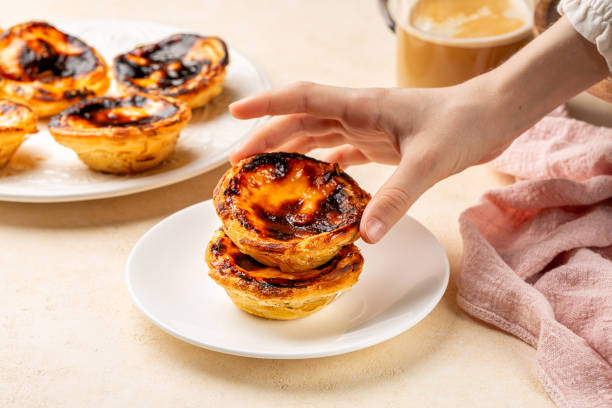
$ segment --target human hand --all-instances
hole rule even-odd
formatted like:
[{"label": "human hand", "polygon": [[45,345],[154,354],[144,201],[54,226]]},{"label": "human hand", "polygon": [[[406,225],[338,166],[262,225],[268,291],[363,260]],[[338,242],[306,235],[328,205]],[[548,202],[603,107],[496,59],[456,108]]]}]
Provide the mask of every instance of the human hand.
[{"label": "human hand", "polygon": [[437,182],[474,164],[485,162],[497,156],[517,136],[554,108],[608,75],[608,67],[595,46],[575,31],[565,16],[498,68],[457,86],[434,89],[351,89],[301,83],[253,96],[230,105],[230,111],[237,118],[246,119],[269,115],[275,116],[255,131],[248,140],[229,157],[233,163],[247,156],[273,150],[305,153],[315,148],[335,147],[327,156],[328,161],[337,162],[344,167],[371,161],[399,166],[372,199],[362,217],[360,232],[365,242],[376,243],[403,216],[413,202],[425,191]]},{"label": "human hand", "polygon": [[325,156],[327,161],[339,163],[342,167],[370,162],[398,165],[397,169],[375,195],[363,214],[360,230],[365,242],[376,243],[403,216],[413,202],[426,190],[438,181],[471,165],[492,158],[506,146],[508,139],[490,137],[496,124],[488,122],[486,112],[493,109],[494,105],[484,107],[476,105],[486,91],[473,86],[464,86],[442,89],[416,90],[394,89],[349,89],[305,83],[298,83],[281,89],[268,91],[232,104],[229,109],[236,118],[246,119],[268,115],[275,116],[256,130],[247,141],[229,156],[233,163],[253,154],[269,151],[282,151],[306,153],[316,148],[336,147]]}]

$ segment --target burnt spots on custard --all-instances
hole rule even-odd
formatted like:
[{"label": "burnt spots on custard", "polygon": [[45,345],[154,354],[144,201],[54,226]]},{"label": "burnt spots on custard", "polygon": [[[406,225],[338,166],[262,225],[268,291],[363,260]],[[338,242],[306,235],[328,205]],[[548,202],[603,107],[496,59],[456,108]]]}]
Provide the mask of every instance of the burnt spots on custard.
[{"label": "burnt spots on custard", "polygon": [[226,184],[224,202],[241,225],[262,235],[280,241],[286,241],[332,231],[350,224],[358,223],[365,205],[363,201],[369,197],[346,173],[342,172],[338,166],[323,162],[295,153],[276,152],[263,154],[247,159]]},{"label": "burnt spots on custard", "polygon": [[3,68],[9,63],[0,64],[0,74],[8,79],[25,82],[34,81],[49,82],[61,78],[76,77],[94,70],[102,63],[91,49],[84,42],[77,38],[59,31],[47,23],[38,22],[19,26],[14,30],[9,30],[0,37],[0,56],[5,58],[14,53],[14,47],[19,49],[16,56],[20,70]]},{"label": "burnt spots on custard", "polygon": [[279,208],[274,210],[257,205],[253,205],[253,211],[260,220],[264,221],[264,225],[259,232],[277,240],[286,241],[296,238],[300,238],[325,232],[329,232],[354,222],[358,217],[358,210],[350,205],[349,198],[342,184],[338,184],[332,194],[320,201],[315,212],[311,213],[301,211],[303,206],[303,199],[298,199],[284,202]]},{"label": "burnt spots on custard", "polygon": [[84,99],[88,97],[95,96],[95,92],[92,91],[86,88],[82,89],[80,89],[68,90],[64,92],[64,97],[67,99],[73,99],[75,98]]},{"label": "burnt spots on custard", "polygon": [[321,172],[320,164],[315,162],[313,163],[307,163],[302,170],[303,175],[309,182],[312,187],[317,189],[332,181],[334,177],[343,177],[343,173],[337,165],[338,164],[332,164],[333,168],[331,170],[327,170],[322,173]]},{"label": "burnt spots on custard", "polygon": [[227,198],[226,201],[229,201],[227,205],[231,205],[231,198],[228,197],[238,195],[240,194],[240,181],[239,177],[233,177],[228,183],[228,187],[225,189],[224,194]]},{"label": "burnt spots on custard", "polygon": [[289,159],[302,159],[306,157],[304,156],[293,153],[272,152],[274,153],[266,153],[255,156],[249,162],[245,163],[239,173],[248,172],[256,172],[261,166],[271,166],[272,171],[270,173],[273,180],[280,180],[287,176],[290,169]]},{"label": "burnt spots on custard", "polygon": [[197,47],[199,42],[208,40],[208,38],[193,34],[176,34],[157,43],[141,46],[125,54],[120,55],[114,59],[114,67],[119,81],[126,82],[138,88],[145,90],[161,90],[179,86],[197,76],[203,71],[213,71],[227,64],[227,50],[223,44],[225,55],[220,61],[214,62],[208,57],[195,58],[188,55],[192,47]]},{"label": "burnt spots on custard", "polygon": [[226,247],[223,243],[223,238],[219,238],[211,247],[211,251],[213,255],[221,255],[226,252]]},{"label": "burnt spots on custard", "polygon": [[329,214],[333,214],[353,216],[357,215],[358,209],[352,204],[350,199],[343,184],[337,184],[333,192],[321,202],[319,213],[322,215]]},{"label": "burnt spots on custard", "polygon": [[318,210],[314,213],[310,227],[313,232],[328,232],[349,224],[355,222],[357,215],[357,208],[351,205],[343,185],[338,184],[333,193],[325,198],[321,203]]},{"label": "burnt spots on custard", "polygon": [[251,230],[256,229],[255,228],[249,219],[249,217],[246,211],[242,209],[236,208],[233,213],[236,218],[244,228],[248,230]]},{"label": "burnt spots on custard", "polygon": [[313,233],[304,225],[299,226],[294,222],[304,217],[304,215],[299,213],[301,206],[301,200],[286,202],[276,211],[264,208],[258,205],[253,205],[253,209],[254,213],[259,219],[264,221],[264,226],[260,228],[260,233],[277,240],[286,241],[299,237],[303,237]]},{"label": "burnt spots on custard", "polygon": [[[72,100],[75,99],[85,99],[88,97],[95,96],[95,92],[92,91],[86,88],[81,89],[67,90],[62,93],[64,99]],[[40,87],[36,89],[38,93],[37,99],[44,101],[56,101],[58,98],[58,96],[44,88]]]},{"label": "burnt spots on custard", "polygon": [[[98,64],[97,58],[89,49],[85,48],[82,53],[73,55],[68,55],[58,52],[52,45],[41,39],[31,43],[23,48],[19,56],[19,61],[26,75],[18,80],[39,80],[43,81],[56,78],[60,78],[75,77],[94,70]],[[80,43],[79,45],[86,47],[81,41],[68,35],[67,39],[72,43]]]},{"label": "burnt spots on custard", "polygon": [[155,100],[142,96],[137,95],[123,98],[102,97],[86,100],[69,108],[63,113],[52,118],[50,125],[56,127],[60,126],[60,117],[68,117],[70,120],[83,121],[88,124],[98,127],[122,127],[147,125],[170,117],[176,113],[179,108],[175,105],[164,100]]},{"label": "burnt spots on custard", "polygon": [[[252,187],[249,177],[251,173],[259,172],[266,175],[264,182],[278,182],[284,179],[290,172],[297,160],[310,159],[305,156],[295,153],[274,152],[261,154],[253,157],[246,163],[242,167],[234,177],[229,181],[228,186],[224,192],[226,196],[240,195],[242,188]],[[315,174],[316,169],[309,169],[309,173],[303,174],[310,179],[309,174]]]},{"label": "burnt spots on custard", "polygon": [[[334,169],[334,171],[328,171],[321,175],[314,175],[313,177],[309,177],[309,180],[311,180],[311,185],[316,188],[317,188],[327,183],[335,176],[340,176],[340,173],[336,170],[338,169]],[[306,168],[310,170],[310,167]]]},{"label": "burnt spots on custard", "polygon": [[197,36],[193,35],[176,35],[158,43],[148,45],[138,48],[127,54],[120,55],[115,61],[115,66],[119,79],[124,80],[146,78],[156,73],[159,77],[148,86],[142,88],[166,88],[180,85],[197,75],[205,64],[209,65],[211,60],[187,60],[183,58],[195,43]]},{"label": "burnt spots on custard", "polygon": [[265,167],[271,170],[268,172],[269,178],[273,181],[281,180],[286,177],[290,169],[290,164],[288,159],[289,154],[283,153],[266,153],[254,157],[248,162],[244,164],[238,173],[229,181],[228,186],[224,192],[224,196],[235,196],[240,195],[242,187],[248,187],[248,175],[245,176],[245,173],[252,173],[257,172],[260,168]]}]

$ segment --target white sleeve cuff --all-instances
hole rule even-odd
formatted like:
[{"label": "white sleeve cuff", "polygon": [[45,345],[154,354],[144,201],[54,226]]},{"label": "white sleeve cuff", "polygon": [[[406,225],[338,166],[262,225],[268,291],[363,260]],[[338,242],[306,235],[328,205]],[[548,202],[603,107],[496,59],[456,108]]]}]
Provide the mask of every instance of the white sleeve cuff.
[{"label": "white sleeve cuff", "polygon": [[605,59],[609,69],[612,73],[612,0],[563,0],[560,6],[571,23],[578,32],[588,40],[596,45],[599,52]]}]

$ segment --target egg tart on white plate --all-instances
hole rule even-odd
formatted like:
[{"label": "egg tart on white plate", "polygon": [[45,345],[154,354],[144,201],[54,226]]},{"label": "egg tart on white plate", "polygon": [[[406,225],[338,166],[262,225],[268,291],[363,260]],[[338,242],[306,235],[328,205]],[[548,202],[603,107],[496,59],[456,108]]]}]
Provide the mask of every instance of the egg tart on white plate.
[{"label": "egg tart on white plate", "polygon": [[93,170],[111,173],[129,173],[145,171],[158,165],[173,153],[179,134],[191,116],[191,110],[186,104],[175,99],[158,96],[133,95],[125,97],[101,97],[84,100],[70,107],[52,118],[49,124],[49,131],[57,142],[75,151],[80,159]]},{"label": "egg tart on white plate", "polygon": [[351,244],[344,247],[328,262],[316,268],[298,273],[286,273],[275,267],[266,266],[249,256],[242,253],[222,229],[215,232],[207,248],[205,257],[209,267],[209,276],[218,284],[223,287],[234,304],[241,309],[251,314],[269,319],[286,320],[304,317],[316,312],[333,300],[339,292],[345,291],[357,282],[363,266],[363,258],[355,245]]},{"label": "egg tart on white plate", "polygon": [[311,270],[329,261],[337,255],[341,248],[352,243],[359,238],[359,227],[361,216],[371,196],[335,164],[326,163],[300,154],[277,152],[257,155],[242,160],[225,173],[214,190],[213,201],[217,213],[223,224],[225,232],[240,250],[263,264],[276,267],[285,272],[297,272]]},{"label": "egg tart on white plate", "polygon": [[176,34],[155,43],[140,46],[126,53],[115,57],[113,63],[113,72],[117,82],[119,92],[124,95],[136,93],[143,93],[173,97],[185,102],[192,108],[202,107],[222,91],[229,57],[227,47],[224,41],[217,37],[208,37],[195,34]]},{"label": "egg tart on white plate", "polygon": [[28,134],[37,133],[36,122],[37,118],[35,113],[31,109],[24,105],[5,100],[0,100],[0,168],[5,166],[19,147],[26,139]]},{"label": "egg tart on white plate", "polygon": [[107,65],[99,53],[81,40],[63,32],[44,22],[28,22],[13,26],[0,34],[0,97],[28,105],[40,117],[51,116],[60,112],[70,105],[83,99],[103,94],[109,88],[110,82]]}]

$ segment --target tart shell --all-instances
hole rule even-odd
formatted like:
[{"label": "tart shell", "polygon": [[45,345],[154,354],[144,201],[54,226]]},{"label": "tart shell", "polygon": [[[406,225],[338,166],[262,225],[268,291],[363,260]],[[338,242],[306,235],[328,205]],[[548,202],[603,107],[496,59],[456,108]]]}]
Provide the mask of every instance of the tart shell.
[{"label": "tart shell", "polygon": [[209,275],[218,284],[223,287],[236,306],[251,314],[270,319],[286,320],[304,317],[316,312],[332,301],[339,292],[346,290],[356,283],[363,267],[363,258],[355,245],[349,245],[343,248],[332,260],[316,269],[291,274],[285,273],[276,268],[263,265],[247,255],[242,254],[239,249],[226,234],[223,230],[217,230],[207,247],[205,258],[210,268]]},{"label": "tart shell", "polygon": [[356,182],[336,165],[323,162],[296,153],[267,153],[242,160],[225,174],[219,182],[213,193],[213,202],[227,234],[241,251],[266,265],[277,266],[283,271],[292,272],[310,270],[329,261],[345,246],[350,244],[358,239],[361,216],[370,198],[369,194],[360,188]]},{"label": "tart shell", "polygon": [[60,112],[72,104],[86,98],[93,97],[105,93],[109,87],[108,67],[100,54],[94,49],[76,37],[67,34],[44,22],[27,22],[12,27],[0,35],[0,97],[27,105],[41,117],[51,116]]},{"label": "tart shell", "polygon": [[88,166],[94,170],[111,173],[130,173],[144,171],[157,166],[172,153],[181,131],[191,116],[191,111],[187,105],[171,98],[151,96],[134,95],[120,98],[104,97],[89,99],[74,105],[52,119],[49,125],[49,130],[57,142],[75,151],[81,160]]},{"label": "tart shell", "polygon": [[10,160],[13,155],[16,151],[26,139],[28,134],[37,133],[36,122],[37,118],[35,113],[29,107],[17,103],[4,100],[0,100],[0,168],[4,167]]}]

